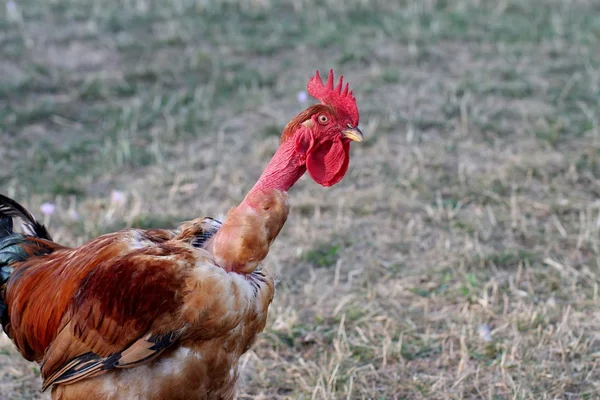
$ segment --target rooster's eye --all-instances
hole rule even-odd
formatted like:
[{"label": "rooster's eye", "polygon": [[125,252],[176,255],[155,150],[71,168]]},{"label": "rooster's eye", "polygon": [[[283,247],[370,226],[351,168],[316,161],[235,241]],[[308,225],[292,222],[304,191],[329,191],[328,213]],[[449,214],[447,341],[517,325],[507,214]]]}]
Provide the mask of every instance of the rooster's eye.
[{"label": "rooster's eye", "polygon": [[319,123],[324,124],[326,124],[328,122],[328,118],[327,116],[322,114],[318,118]]}]

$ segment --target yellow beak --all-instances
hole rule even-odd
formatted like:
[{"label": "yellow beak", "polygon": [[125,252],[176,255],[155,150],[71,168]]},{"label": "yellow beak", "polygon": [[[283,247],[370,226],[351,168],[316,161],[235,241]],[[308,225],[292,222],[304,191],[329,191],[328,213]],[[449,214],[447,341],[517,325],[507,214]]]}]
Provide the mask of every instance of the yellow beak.
[{"label": "yellow beak", "polygon": [[358,127],[354,127],[356,128],[349,128],[345,130],[342,131],[342,135],[346,138],[352,141],[358,142],[362,142],[364,139],[363,135],[361,131]]}]

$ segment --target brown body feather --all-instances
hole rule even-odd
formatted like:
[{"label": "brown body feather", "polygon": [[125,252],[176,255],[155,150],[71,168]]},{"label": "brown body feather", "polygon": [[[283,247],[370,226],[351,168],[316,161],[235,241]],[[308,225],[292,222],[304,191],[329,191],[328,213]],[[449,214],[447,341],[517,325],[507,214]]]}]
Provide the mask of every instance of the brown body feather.
[{"label": "brown body feather", "polygon": [[[254,269],[266,255],[269,246],[287,218],[288,202],[286,193],[275,191],[252,196],[260,211],[244,207],[230,210],[223,234],[199,247],[199,238],[207,239],[217,231],[219,224],[208,218],[184,223],[177,231],[132,229],[101,236],[75,249],[64,247],[42,239],[27,239],[48,247],[48,254],[13,264],[15,272],[7,284],[5,295],[10,322],[6,330],[25,358],[41,363],[44,388],[54,385],[52,399],[125,399],[132,398],[155,399],[228,399],[234,397],[238,359],[248,349],[265,326],[268,307],[274,295],[273,279]],[[225,263],[228,257],[235,254],[235,261],[224,267],[215,261],[214,249]]]}]

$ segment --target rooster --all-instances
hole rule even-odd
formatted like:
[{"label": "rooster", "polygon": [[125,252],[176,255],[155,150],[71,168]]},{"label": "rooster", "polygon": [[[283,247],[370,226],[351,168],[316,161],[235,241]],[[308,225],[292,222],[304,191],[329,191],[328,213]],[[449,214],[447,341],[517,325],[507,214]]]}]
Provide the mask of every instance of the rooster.
[{"label": "rooster", "polygon": [[[0,195],[0,323],[25,359],[40,363],[44,390],[51,387],[54,400],[165,399],[231,399],[235,397],[239,357],[249,349],[265,326],[269,307],[274,295],[274,279],[258,267],[286,221],[289,209],[288,191],[307,170],[315,182],[326,187],[339,183],[348,169],[350,142],[363,140],[355,98],[341,76],[335,88],[332,69],[325,84],[317,71],[307,84],[308,93],[321,102],[306,109],[288,123],[282,133],[279,147],[257,182],[239,205],[228,212],[223,223],[211,218],[200,218],[181,224],[176,230],[152,230],[127,229],[98,237],[77,248],[69,248],[53,242],[49,232],[27,210],[12,199]],[[14,218],[22,220],[23,234],[13,231]]]}]

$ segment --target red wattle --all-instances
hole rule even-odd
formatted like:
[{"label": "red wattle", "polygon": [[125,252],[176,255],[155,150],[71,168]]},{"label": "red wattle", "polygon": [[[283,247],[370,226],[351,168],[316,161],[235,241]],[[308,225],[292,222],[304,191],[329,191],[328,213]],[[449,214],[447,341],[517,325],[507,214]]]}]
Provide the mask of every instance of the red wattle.
[{"label": "red wattle", "polygon": [[328,187],[337,183],[342,179],[348,168],[349,160],[349,154],[350,146],[349,142],[344,142],[340,139],[328,141],[317,145],[309,151],[306,162],[307,169],[310,175],[315,181],[323,186]]}]

